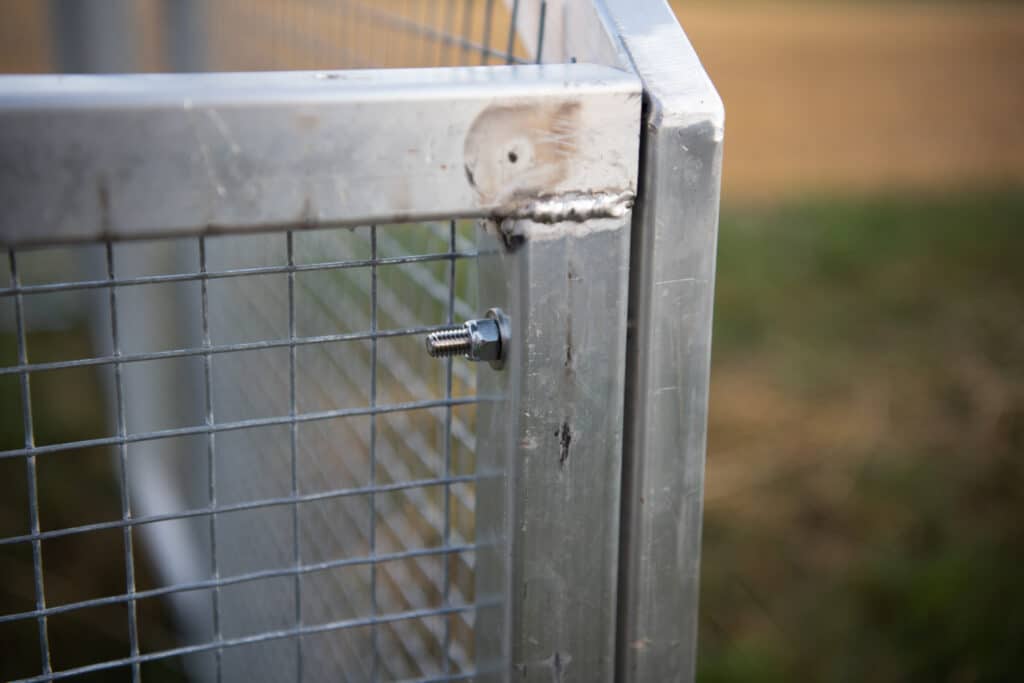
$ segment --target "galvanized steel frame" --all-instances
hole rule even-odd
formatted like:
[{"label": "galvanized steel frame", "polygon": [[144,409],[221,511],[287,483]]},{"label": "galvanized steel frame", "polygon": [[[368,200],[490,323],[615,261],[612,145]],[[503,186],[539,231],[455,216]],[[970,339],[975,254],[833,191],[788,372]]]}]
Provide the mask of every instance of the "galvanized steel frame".
[{"label": "galvanized steel frame", "polygon": [[[547,5],[546,59],[607,64],[633,72],[642,80],[644,90],[638,194],[633,217],[629,264],[629,301],[621,491],[592,498],[577,511],[582,519],[599,519],[596,529],[605,530],[602,506],[621,494],[620,542],[618,546],[617,632],[614,671],[589,657],[583,667],[566,640],[549,642],[545,663],[557,680],[692,681],[695,676],[699,571],[714,282],[725,107],[666,0],[550,0]],[[536,649],[532,633],[545,632],[555,610],[553,606],[522,632],[513,632]],[[512,655],[512,661],[529,680],[546,680],[543,674]],[[517,483],[520,496],[527,499],[533,486],[547,484],[543,475]],[[587,564],[585,554],[580,564],[547,580],[565,582]],[[547,569],[550,559],[527,555],[518,561]],[[574,586],[570,602],[591,594],[586,587]],[[513,587],[528,596],[528,577]],[[521,515],[524,525],[532,521],[529,510]]]},{"label": "galvanized steel frame", "polygon": [[[630,215],[542,225],[528,219],[485,223],[481,229],[480,298],[501,307],[512,319],[512,338],[506,372],[480,374],[481,393],[504,397],[500,402],[481,404],[478,410],[478,466],[482,480],[478,489],[478,585],[483,596],[498,596],[493,607],[483,607],[478,618],[477,647],[481,680],[592,681],[611,680],[614,669],[620,481],[624,409]],[[621,126],[636,136],[640,99],[628,95]],[[636,146],[618,155],[618,164],[635,173]]]},{"label": "galvanized steel frame", "polygon": [[505,372],[482,371],[480,393],[502,399],[481,403],[478,428],[478,658],[482,678],[575,681],[691,680],[693,676],[712,304],[723,123],[722,103],[664,0],[547,1],[544,61],[594,64],[404,70],[93,77],[11,77],[0,79],[0,240],[10,245],[459,218],[481,218],[480,303],[500,307],[512,318],[513,340]]},{"label": "galvanized steel frame", "polygon": [[639,196],[633,219],[633,239],[630,266],[630,300],[620,562],[617,675],[619,681],[692,681],[695,675],[701,539],[714,284],[724,129],[724,105],[665,0],[601,0],[598,4],[602,23],[613,40],[620,59],[642,79],[645,90]]},{"label": "galvanized steel frame", "polygon": [[41,243],[291,229],[320,225],[362,225],[423,220],[521,215],[549,209],[535,200],[602,196],[634,189],[628,170],[615,155],[624,143],[635,144],[636,130],[621,128],[622,94],[637,96],[640,86],[633,75],[596,65],[560,64],[495,67],[317,72],[87,76],[10,76],[0,81],[0,240],[8,244]]}]

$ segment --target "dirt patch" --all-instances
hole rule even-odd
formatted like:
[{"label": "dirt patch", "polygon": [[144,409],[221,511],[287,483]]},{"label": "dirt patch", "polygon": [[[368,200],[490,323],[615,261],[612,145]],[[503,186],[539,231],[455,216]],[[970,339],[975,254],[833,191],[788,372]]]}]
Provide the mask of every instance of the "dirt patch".
[{"label": "dirt patch", "polygon": [[813,191],[835,192],[924,189],[1024,182],[1024,20],[1024,7],[1004,5],[871,5],[672,2],[681,21],[723,97],[726,106],[725,191],[727,198],[774,198]]}]

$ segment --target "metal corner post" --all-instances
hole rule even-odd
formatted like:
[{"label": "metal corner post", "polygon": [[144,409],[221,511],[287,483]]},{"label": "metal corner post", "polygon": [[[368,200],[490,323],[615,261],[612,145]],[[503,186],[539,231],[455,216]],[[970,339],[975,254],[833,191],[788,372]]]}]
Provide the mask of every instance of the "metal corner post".
[{"label": "metal corner post", "polygon": [[695,675],[703,490],[711,348],[712,315],[724,122],[724,105],[665,0],[601,0],[602,19],[624,58],[643,82],[645,102],[642,139],[640,188],[634,215],[630,269],[629,329],[623,471],[617,677],[621,682],[692,681]]},{"label": "metal corner post", "polygon": [[[477,573],[479,610],[476,629],[480,680],[596,682],[613,680],[619,529],[619,494],[621,465],[630,228],[629,199],[635,190],[640,112],[639,81],[592,104],[603,111],[601,125],[579,128],[579,140],[603,161],[589,166],[589,187],[602,190],[561,204],[538,198],[535,215],[481,222],[480,305],[500,307],[510,318],[512,338],[504,370],[481,369],[478,389],[483,400],[478,409]],[[606,199],[625,194],[623,203],[608,205]]]}]

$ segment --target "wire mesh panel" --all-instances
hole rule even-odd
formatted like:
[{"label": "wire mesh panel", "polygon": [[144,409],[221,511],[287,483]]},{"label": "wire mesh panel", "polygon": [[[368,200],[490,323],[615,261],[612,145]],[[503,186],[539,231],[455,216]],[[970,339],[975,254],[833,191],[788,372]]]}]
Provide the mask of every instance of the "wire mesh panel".
[{"label": "wire mesh panel", "polygon": [[274,0],[8,0],[0,10],[0,72],[16,73],[75,72],[117,72],[216,71],[521,64],[537,62],[547,57],[542,50],[549,4],[542,0]]},{"label": "wire mesh panel", "polygon": [[[15,502],[23,502],[30,515],[8,514],[0,551],[15,585],[31,581],[24,600],[10,602],[0,623],[18,644],[38,650],[37,667],[4,672],[37,681],[92,672],[184,672],[204,679],[233,680],[248,674],[275,680],[344,678],[394,680],[470,674],[472,657],[475,372],[466,363],[429,359],[422,349],[422,335],[474,310],[475,252],[465,224],[447,223],[10,250],[3,300],[5,354],[0,372],[5,409],[3,462]],[[77,637],[81,624],[97,625],[104,638]],[[105,558],[75,559],[88,546]],[[164,602],[173,605],[177,621],[161,613]],[[89,577],[97,569],[120,577]],[[159,560],[148,563],[143,546]]]},{"label": "wire mesh panel", "polygon": [[[0,372],[6,416],[23,420],[6,428],[2,464],[28,473],[10,480],[12,518],[27,507],[31,516],[3,533],[0,554],[15,561],[15,582],[31,577],[34,602],[11,601],[0,622],[42,665],[2,671],[5,677],[47,680],[73,674],[186,675],[206,680],[235,680],[243,676],[275,680],[395,680],[468,677],[473,666],[475,408],[475,370],[464,362],[430,360],[422,350],[422,334],[476,315],[472,225],[453,222],[10,250],[1,328],[12,352]],[[496,2],[403,2],[95,0],[89,3],[19,1],[6,9],[7,25],[39,30],[46,43],[19,71],[175,71],[510,64],[531,61],[514,28],[519,8]],[[78,561],[75,554],[95,543],[106,561]],[[81,638],[71,634],[82,625],[97,626],[103,637]],[[56,498],[60,483],[80,479],[83,488]],[[119,581],[84,581],[92,571],[119,574]],[[67,418],[70,404],[90,406],[81,421]]]},{"label": "wire mesh panel", "polygon": [[[506,3],[502,0],[389,0],[370,2],[355,0],[306,0],[247,3],[239,0],[221,0],[207,5],[202,30],[196,33],[200,43],[206,43],[207,67],[217,70],[283,68],[328,68],[330,64],[347,68],[515,64],[537,62],[534,37],[543,33],[544,25],[537,14],[530,28],[523,26],[520,5],[546,9],[546,1],[528,0]],[[532,33],[528,41],[519,36],[519,31]]]}]

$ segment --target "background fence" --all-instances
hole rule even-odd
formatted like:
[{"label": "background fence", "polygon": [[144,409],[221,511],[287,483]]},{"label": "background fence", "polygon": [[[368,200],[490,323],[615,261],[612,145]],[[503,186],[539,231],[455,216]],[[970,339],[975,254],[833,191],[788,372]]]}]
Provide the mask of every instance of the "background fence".
[{"label": "background fence", "polygon": [[539,0],[383,0],[375,3],[355,0],[216,0],[212,2],[149,0],[91,0],[87,3],[38,0],[12,0],[5,8],[5,17],[20,30],[10,32],[3,54],[10,73],[40,73],[58,71],[134,71],[143,72],[422,67],[532,63],[543,57],[542,43],[548,2]]}]

